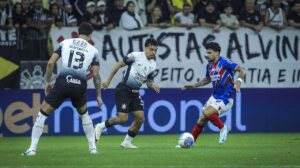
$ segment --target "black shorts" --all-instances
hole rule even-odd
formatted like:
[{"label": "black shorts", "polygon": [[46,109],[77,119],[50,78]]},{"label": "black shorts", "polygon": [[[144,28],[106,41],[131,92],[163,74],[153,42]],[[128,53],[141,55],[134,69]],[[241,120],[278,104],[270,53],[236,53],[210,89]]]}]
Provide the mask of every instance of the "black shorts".
[{"label": "black shorts", "polygon": [[139,90],[134,90],[132,89],[128,86],[122,83],[119,83],[115,90],[115,103],[116,101],[117,112],[121,112],[126,113],[136,111],[143,111],[143,102],[139,94]]},{"label": "black shorts", "polygon": [[85,80],[76,79],[72,77],[70,79],[70,75],[68,75],[68,80],[66,76],[60,76],[57,78],[53,88],[51,89],[49,94],[46,96],[45,101],[50,105],[55,108],[58,108],[66,98],[70,98],[72,102],[72,105],[76,108],[80,108],[84,105],[85,105],[87,100],[86,97],[87,84]]}]

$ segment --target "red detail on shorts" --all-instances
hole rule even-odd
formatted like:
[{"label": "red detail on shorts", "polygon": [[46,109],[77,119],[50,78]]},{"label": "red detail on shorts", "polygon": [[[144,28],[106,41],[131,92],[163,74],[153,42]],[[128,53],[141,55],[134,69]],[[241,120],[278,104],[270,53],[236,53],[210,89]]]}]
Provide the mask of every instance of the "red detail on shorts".
[{"label": "red detail on shorts", "polygon": [[219,106],[218,111],[220,111],[222,109],[221,106]]}]

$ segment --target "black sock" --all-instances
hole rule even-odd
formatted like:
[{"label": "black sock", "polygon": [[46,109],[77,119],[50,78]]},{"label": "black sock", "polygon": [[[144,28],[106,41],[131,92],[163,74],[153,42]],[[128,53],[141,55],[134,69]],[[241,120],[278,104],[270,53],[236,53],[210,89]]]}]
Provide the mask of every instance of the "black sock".
[{"label": "black sock", "polygon": [[112,127],[114,125],[109,124],[109,120],[106,120],[105,123],[105,127],[108,128]]},{"label": "black sock", "polygon": [[40,110],[41,114],[42,114],[47,117],[50,115],[46,113],[41,109]]},{"label": "black sock", "polygon": [[128,135],[133,138],[138,134],[129,130],[128,131]]}]

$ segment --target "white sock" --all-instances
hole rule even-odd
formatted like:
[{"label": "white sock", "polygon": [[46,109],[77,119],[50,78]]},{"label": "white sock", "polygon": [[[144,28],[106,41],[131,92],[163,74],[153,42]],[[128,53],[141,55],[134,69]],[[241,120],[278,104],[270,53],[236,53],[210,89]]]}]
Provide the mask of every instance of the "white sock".
[{"label": "white sock", "polygon": [[91,149],[96,148],[95,141],[94,133],[94,129],[92,121],[90,118],[90,115],[89,117],[88,112],[87,112],[82,115],[80,115],[82,122],[83,129],[85,133],[89,143],[89,148]]},{"label": "white sock", "polygon": [[125,143],[131,143],[133,139],[133,137],[132,137],[127,134],[124,140]]},{"label": "white sock", "polygon": [[105,121],[101,123],[100,122],[100,127],[104,129],[106,129],[105,122]]},{"label": "white sock", "polygon": [[44,123],[47,118],[48,117],[44,115],[40,112],[39,112],[33,127],[32,129],[31,144],[29,149],[32,150],[36,150],[38,142],[39,142],[39,139],[43,132]]}]

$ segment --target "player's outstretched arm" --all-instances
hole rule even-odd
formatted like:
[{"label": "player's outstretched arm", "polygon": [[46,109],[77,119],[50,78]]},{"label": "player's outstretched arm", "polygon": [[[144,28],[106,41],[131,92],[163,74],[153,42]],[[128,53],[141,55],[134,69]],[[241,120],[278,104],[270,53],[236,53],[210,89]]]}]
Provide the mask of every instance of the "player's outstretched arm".
[{"label": "player's outstretched arm", "polygon": [[116,73],[120,68],[125,66],[126,65],[124,61],[122,60],[118,62],[113,68],[108,78],[102,85],[102,86],[105,91],[108,87],[112,79]]},{"label": "player's outstretched arm", "polygon": [[148,88],[155,90],[155,92],[159,93],[160,91],[160,89],[158,85],[154,84],[154,80],[152,79],[147,79],[147,80],[146,84]]},{"label": "player's outstretched arm", "polygon": [[245,73],[243,69],[239,66],[237,70],[235,70],[239,72],[239,74],[238,79],[235,81],[236,89],[237,92],[240,92],[240,87],[245,75]]},{"label": "player's outstretched arm", "polygon": [[191,85],[185,85],[180,89],[183,90],[188,89],[192,89],[197,87],[206,85],[210,83],[211,81],[211,79],[209,78],[205,78],[203,79],[199,82],[195,84]]},{"label": "player's outstretched arm", "polygon": [[54,68],[55,64],[59,58],[59,55],[57,53],[53,53],[53,54],[49,60],[46,68],[46,79],[45,94],[47,96],[51,88],[51,78]]},{"label": "player's outstretched arm", "polygon": [[99,67],[98,65],[94,65],[92,66],[93,76],[93,80],[97,95],[97,102],[99,107],[101,107],[103,103],[101,96],[101,78],[99,72]]}]

